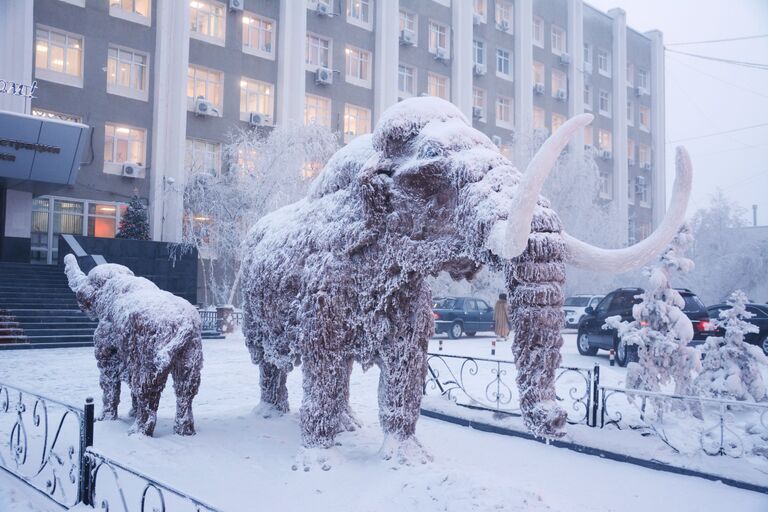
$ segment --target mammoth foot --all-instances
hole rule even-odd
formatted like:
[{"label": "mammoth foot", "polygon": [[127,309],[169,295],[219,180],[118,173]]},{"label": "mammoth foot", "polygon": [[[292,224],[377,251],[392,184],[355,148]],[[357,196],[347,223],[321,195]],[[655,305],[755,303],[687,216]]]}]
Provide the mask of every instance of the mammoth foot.
[{"label": "mammoth foot", "polygon": [[177,435],[186,436],[191,436],[196,434],[193,422],[186,420],[179,420],[177,419],[174,426],[174,431]]},{"label": "mammoth foot", "polygon": [[154,429],[154,425],[150,426],[135,422],[129,427],[128,434],[131,435],[137,434],[152,437]]},{"label": "mammoth foot", "polygon": [[357,419],[353,413],[351,408],[348,405],[345,410],[341,414],[339,419],[339,423],[338,432],[351,432],[357,429],[362,427],[362,423]]},{"label": "mammoth foot", "polygon": [[96,419],[98,421],[113,421],[118,419],[117,410],[111,409],[104,409],[101,413]]},{"label": "mammoth foot", "polygon": [[287,413],[289,409],[287,401],[283,404],[275,404],[263,401],[261,401],[251,412],[256,416],[264,418],[273,418],[282,416]]},{"label": "mammoth foot", "polygon": [[313,468],[319,468],[324,471],[328,471],[341,460],[341,456],[333,446],[328,448],[318,446],[316,447],[302,447],[294,458],[294,462],[292,466],[293,471],[303,470],[304,472],[308,472]]},{"label": "mammoth foot", "polygon": [[567,412],[559,406],[553,401],[545,401],[524,409],[524,419],[527,426],[532,433],[537,437],[552,438],[559,438],[565,435],[565,429],[567,421]]},{"label": "mammoth foot", "polygon": [[383,460],[393,460],[402,465],[406,465],[410,466],[418,463],[425,464],[434,460],[433,456],[426,450],[413,435],[401,440],[388,433],[379,452]]}]

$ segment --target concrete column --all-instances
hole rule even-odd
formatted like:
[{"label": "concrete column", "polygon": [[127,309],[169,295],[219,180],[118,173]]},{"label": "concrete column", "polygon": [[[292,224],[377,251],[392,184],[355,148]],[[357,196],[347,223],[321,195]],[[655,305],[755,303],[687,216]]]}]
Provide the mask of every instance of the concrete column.
[{"label": "concrete column", "polygon": [[278,74],[276,83],[278,88],[277,97],[276,122],[281,123],[289,122],[303,124],[306,85],[305,80],[305,53],[307,18],[307,5],[306,1],[286,0],[280,0],[280,11],[278,29]]},{"label": "concrete column", "polygon": [[[514,125],[516,134],[521,138],[532,132],[533,126],[533,75],[532,25],[533,19],[532,0],[516,0],[514,4],[514,82],[515,114]],[[516,144],[516,162],[520,167],[529,159],[528,148],[524,148],[522,144]]]},{"label": "concrete column", "polygon": [[[31,85],[33,78],[33,50],[35,37],[33,13],[34,2],[27,1],[2,0],[0,4],[0,78],[27,85]],[[31,100],[7,94],[0,94],[0,110],[27,114],[31,112]]]},{"label": "concrete column", "polygon": [[452,51],[451,60],[452,68],[451,91],[451,100],[465,115],[470,121],[472,118],[473,60],[472,56],[473,40],[473,6],[471,1],[453,1],[452,6]]},{"label": "concrete column", "polygon": [[663,36],[662,31],[654,30],[644,34],[651,39],[652,46],[650,78],[651,100],[652,165],[652,220],[654,228],[658,227],[664,216],[667,202],[666,193],[666,166],[665,143],[665,60]]},{"label": "concrete column", "polygon": [[[568,98],[568,113],[570,118],[584,112],[584,95],[583,28],[583,0],[568,0],[568,34],[567,38],[568,50],[571,59],[568,70],[568,81],[569,85]],[[584,154],[584,131],[579,131],[569,145],[578,162]]]},{"label": "concrete column", "polygon": [[399,1],[395,0],[383,1],[375,2],[376,10],[374,73],[374,95],[373,126],[377,122],[384,110],[397,102],[398,94],[399,39]]},{"label": "concrete column", "polygon": [[613,20],[612,71],[612,98],[613,152],[614,201],[616,205],[616,212],[624,229],[622,239],[626,240],[628,236],[627,230],[628,224],[628,171],[627,138],[627,118],[626,114],[627,92],[626,72],[627,64],[627,39],[626,14],[624,10],[617,8],[607,12]]},{"label": "concrete column", "polygon": [[185,93],[189,59],[189,2],[157,2],[157,35],[154,65],[155,105],[152,134],[153,144],[150,173],[150,216],[153,240],[177,242],[181,240],[183,215],[183,192],[186,176],[184,166],[185,158],[187,102]]}]

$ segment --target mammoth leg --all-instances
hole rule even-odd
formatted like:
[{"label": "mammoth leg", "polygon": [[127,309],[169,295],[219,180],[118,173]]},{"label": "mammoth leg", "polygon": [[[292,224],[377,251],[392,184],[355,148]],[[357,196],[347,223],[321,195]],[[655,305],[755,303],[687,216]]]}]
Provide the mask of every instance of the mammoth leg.
[{"label": "mammoth leg", "polygon": [[103,408],[99,420],[116,420],[118,416],[118,407],[120,399],[121,379],[125,365],[120,353],[116,346],[112,344],[115,340],[110,334],[110,329],[100,323],[94,334],[95,356],[100,373],[99,382],[102,392]]},{"label": "mammoth leg", "polygon": [[550,209],[542,207],[532,221],[533,231],[529,238],[527,248],[508,268],[506,274],[511,300],[511,326],[515,333],[513,351],[518,372],[516,378],[520,395],[520,403],[526,425],[534,435],[544,437],[559,437],[563,435],[567,417],[567,412],[557,405],[555,389],[555,374],[561,360],[560,351],[563,342],[560,331],[563,320],[562,305],[565,276],[564,259],[565,251],[558,218]]},{"label": "mammoth leg", "polygon": [[264,360],[260,364],[260,375],[261,403],[258,408],[259,414],[265,417],[269,417],[275,415],[281,415],[289,411],[288,394],[286,383],[287,376],[287,372],[280,369],[276,366]]},{"label": "mammoth leg", "polygon": [[346,362],[345,371],[345,376],[346,382],[344,388],[344,406],[340,415],[339,432],[348,431],[354,431],[361,426],[361,424],[354,414],[349,403],[350,395],[350,383],[354,360],[353,358],[348,358]]},{"label": "mammoth leg", "polygon": [[156,425],[157,414],[161,393],[165,386],[170,369],[169,365],[158,368],[154,360],[155,348],[163,344],[157,342],[157,334],[145,334],[140,332],[134,336],[130,344],[131,350],[130,367],[131,388],[137,398],[137,408],[134,423],[129,430],[129,433],[138,433],[148,436],[152,436]]},{"label": "mammoth leg", "polygon": [[300,411],[300,422],[303,445],[308,448],[318,447],[327,448],[333,446],[335,436],[338,432],[340,416],[346,405],[344,398],[349,393],[345,389],[348,385],[346,358],[337,352],[323,347],[321,342],[309,353],[305,353],[302,364],[304,394]]},{"label": "mammoth leg", "polygon": [[174,428],[174,432],[179,435],[194,435],[195,431],[192,407],[192,402],[199,390],[202,366],[202,352],[201,343],[198,337],[189,341],[184,349],[174,357],[171,370],[176,398],[176,414]]}]

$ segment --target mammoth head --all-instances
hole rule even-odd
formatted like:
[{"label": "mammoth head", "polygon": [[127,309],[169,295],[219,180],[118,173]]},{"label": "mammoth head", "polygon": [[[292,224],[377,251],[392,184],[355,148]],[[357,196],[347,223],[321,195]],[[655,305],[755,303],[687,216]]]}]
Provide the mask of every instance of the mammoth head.
[{"label": "mammoth head", "polygon": [[108,281],[114,277],[126,275],[133,276],[133,272],[125,266],[114,264],[107,264],[97,265],[86,275],[81,270],[74,255],[69,254],[64,257],[65,270],[70,288],[75,292],[78,304],[82,311],[92,318],[98,317],[101,303],[105,298],[101,292]]}]

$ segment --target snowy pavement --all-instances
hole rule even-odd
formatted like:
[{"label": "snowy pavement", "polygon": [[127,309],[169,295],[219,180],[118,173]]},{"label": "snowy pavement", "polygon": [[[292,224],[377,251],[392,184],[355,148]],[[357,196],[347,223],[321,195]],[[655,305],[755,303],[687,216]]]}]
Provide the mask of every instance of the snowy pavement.
[{"label": "snowy pavement", "polygon": [[[672,475],[525,440],[481,432],[427,418],[420,418],[417,435],[436,460],[428,465],[400,466],[381,460],[377,453],[384,438],[378,425],[376,398],[378,371],[374,368],[364,374],[357,366],[352,377],[351,403],[364,428],[339,435],[330,472],[314,468],[307,473],[290,469],[300,448],[297,411],[301,400],[300,371],[293,371],[288,382],[292,412],[282,418],[264,419],[251,413],[258,400],[258,369],[251,364],[240,335],[204,343],[205,360],[202,386],[194,405],[198,435],[184,438],[173,435],[174,399],[169,383],[161,402],[155,439],[128,435],[128,393],[124,388],[119,421],[96,423],[95,448],[104,454],[229,512],[268,509],[330,511],[391,511],[481,510],[590,512],[713,511],[765,512],[768,508],[768,497],[696,478]],[[3,352],[0,356],[0,380],[76,405],[82,404],[87,395],[99,399],[98,374],[91,348]],[[40,511],[39,498],[0,474],[0,511]],[[490,356],[490,337],[443,341],[443,352]],[[577,354],[573,334],[566,335],[562,364],[589,367],[596,361],[607,367],[606,356],[584,357]],[[623,377],[623,369],[616,367],[605,370],[606,379],[617,384]],[[497,358],[510,359],[509,342],[497,346]],[[25,495],[38,500],[24,509]],[[438,351],[438,341],[432,340],[430,351]]]}]

